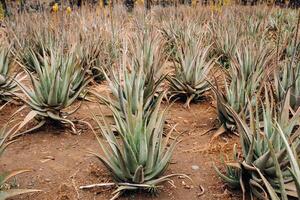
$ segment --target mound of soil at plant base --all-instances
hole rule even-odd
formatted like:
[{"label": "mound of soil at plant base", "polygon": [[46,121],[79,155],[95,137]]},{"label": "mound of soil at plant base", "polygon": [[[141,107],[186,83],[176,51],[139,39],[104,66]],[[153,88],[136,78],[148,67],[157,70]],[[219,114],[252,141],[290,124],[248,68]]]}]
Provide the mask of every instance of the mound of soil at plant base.
[{"label": "mound of soil at plant base", "polygon": [[[32,188],[44,190],[42,192],[24,195],[12,199],[15,200],[100,200],[109,199],[113,190],[109,188],[105,188],[88,190],[80,190],[78,186],[111,181],[108,172],[98,160],[87,153],[90,150],[102,154],[101,150],[91,130],[85,126],[77,125],[78,129],[82,131],[80,135],[72,135],[68,130],[53,126],[48,125],[33,133],[21,137],[14,143],[9,146],[1,158],[0,170],[27,169],[31,169],[31,172],[17,176],[18,177],[10,182],[21,188]],[[181,134],[182,142],[178,145],[166,174],[175,173],[184,173],[190,176],[194,182],[194,186],[186,179],[174,178],[175,187],[167,183],[163,186],[157,198],[141,192],[128,194],[119,199],[158,199],[162,200],[171,199],[177,200],[186,199],[192,200],[197,199],[241,199],[240,192],[229,191],[228,189],[216,174],[212,166],[214,162],[220,167],[220,154],[225,153],[230,157],[233,144],[238,142],[238,138],[227,135],[214,141],[208,150],[207,147],[213,133],[211,132],[202,136],[201,134],[210,129],[215,125],[216,118],[215,109],[210,104],[210,102],[203,102],[196,104],[191,104],[190,110],[183,108],[183,104],[179,103],[174,104],[168,113],[167,124],[172,125],[178,123],[174,136]],[[84,106],[71,118],[84,119],[89,122],[93,122],[90,114],[92,108],[93,112],[98,106],[97,104],[85,102],[90,107]],[[18,106],[10,105],[0,112],[0,125],[3,125],[14,110],[18,110]],[[205,189],[204,194],[201,194],[200,185]],[[20,117],[23,118],[28,111],[24,111]],[[108,113],[103,106],[104,113]]]}]

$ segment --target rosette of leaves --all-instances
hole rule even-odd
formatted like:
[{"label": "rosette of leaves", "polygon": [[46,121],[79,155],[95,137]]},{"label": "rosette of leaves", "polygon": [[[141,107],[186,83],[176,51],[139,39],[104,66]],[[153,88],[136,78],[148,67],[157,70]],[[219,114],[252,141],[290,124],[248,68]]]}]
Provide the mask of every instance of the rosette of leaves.
[{"label": "rosette of leaves", "polygon": [[169,82],[170,88],[169,90],[171,97],[169,98],[178,97],[186,100],[185,107],[189,107],[191,101],[198,101],[204,98],[204,93],[210,89],[210,85],[207,81],[209,73],[214,64],[214,58],[209,58],[209,54],[210,46],[204,47],[203,48],[201,39],[190,38],[185,40],[184,44],[177,44],[179,49],[177,53],[177,62],[174,61],[175,73],[166,77]]},{"label": "rosette of leaves", "polygon": [[218,59],[222,66],[226,68],[228,68],[231,64],[230,62],[232,57],[236,54],[236,50],[240,42],[241,35],[239,30],[239,26],[236,25],[228,22],[227,23],[228,19],[225,24],[218,22],[212,23],[211,28],[211,33],[213,36],[214,41],[213,48],[214,52],[219,59]]},{"label": "rosette of leaves", "polygon": [[248,16],[247,15],[245,22],[242,27],[246,29],[246,33],[248,37],[249,36],[255,39],[255,38],[262,37],[263,32],[264,33],[263,29],[265,28],[263,23],[264,23],[263,19],[264,20],[263,16],[259,15],[254,17]]},{"label": "rosette of leaves", "polygon": [[18,82],[19,85],[26,97],[25,102],[32,111],[25,117],[23,123],[19,126],[23,126],[34,118],[38,119],[39,123],[37,126],[27,131],[28,132],[40,127],[44,125],[48,121],[59,122],[70,125],[74,133],[76,133],[75,125],[71,120],[67,119],[68,116],[77,111],[81,104],[72,110],[70,108],[75,102],[83,90],[84,90],[91,79],[91,77],[86,75],[86,69],[82,69],[78,61],[75,57],[75,54],[71,52],[66,54],[63,54],[51,48],[50,54],[44,52],[42,59],[39,59],[40,54],[33,51],[31,51],[31,56],[36,70],[36,74],[31,73],[30,71],[26,70],[31,82],[32,87],[28,88],[25,84]]},{"label": "rosette of leaves", "polygon": [[[291,191],[293,191],[293,195],[292,196],[296,197],[296,195],[299,199],[300,195],[300,165],[298,157],[299,153],[297,153],[296,147],[287,140],[289,140],[285,135],[283,131],[279,128],[279,133],[283,140],[288,154],[290,166],[289,170],[293,178],[294,183],[289,183],[289,186],[291,187],[283,187],[280,189],[285,190],[283,193],[285,192],[286,194]],[[283,176],[284,172],[279,168],[281,167],[277,165],[277,170],[280,175]],[[275,158],[274,160],[276,163],[276,158],[274,157]],[[286,200],[287,198],[287,196],[283,196],[285,197]],[[296,193],[295,191],[296,189]]]},{"label": "rosette of leaves", "polygon": [[[104,165],[108,169],[112,176],[114,182],[99,184],[99,186],[115,186],[118,188],[111,194],[115,195],[111,199],[117,199],[123,192],[139,190],[155,193],[164,182],[174,182],[170,179],[175,176],[187,176],[182,174],[175,174],[163,175],[167,169],[174,150],[178,141],[177,139],[171,142],[170,138],[172,130],[163,137],[164,132],[163,129],[165,121],[165,114],[166,110],[160,110],[160,106],[162,99],[161,94],[153,106],[153,112],[145,117],[144,111],[145,109],[143,99],[143,91],[142,89],[137,101],[135,101],[135,97],[131,97],[126,100],[123,98],[116,99],[125,111],[121,112],[113,105],[107,102],[107,105],[112,112],[114,121],[119,137],[116,136],[111,128],[103,117],[94,116],[97,123],[100,128],[103,139],[97,136],[98,141],[105,155],[93,153]],[[90,188],[89,186],[82,186],[81,189]],[[136,105],[136,110],[131,107]]]},{"label": "rosette of leaves", "polygon": [[248,120],[249,114],[247,109],[249,102],[252,106],[256,104],[256,97],[261,89],[267,75],[268,75],[271,68],[272,55],[273,55],[271,50],[267,48],[263,48],[263,46],[259,46],[259,50],[256,49],[254,44],[253,46],[248,46],[240,47],[231,63],[232,63],[231,67],[227,70],[223,69],[224,75],[224,92],[222,92],[222,88],[219,87],[217,82],[217,86],[212,88],[215,94],[217,102],[217,106],[218,118],[222,125],[220,129],[217,131],[216,135],[219,135],[223,133],[227,130],[232,132],[236,129],[235,121],[231,115],[231,113],[227,108],[228,106],[232,109],[238,114],[243,113]]}]

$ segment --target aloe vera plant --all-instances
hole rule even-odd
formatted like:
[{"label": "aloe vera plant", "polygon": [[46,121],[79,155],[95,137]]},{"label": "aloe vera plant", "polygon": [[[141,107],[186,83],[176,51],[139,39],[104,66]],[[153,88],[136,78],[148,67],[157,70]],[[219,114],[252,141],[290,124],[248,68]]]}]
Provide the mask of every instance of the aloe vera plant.
[{"label": "aloe vera plant", "polygon": [[[288,199],[288,197],[297,197],[296,188],[293,184],[293,177],[289,170],[289,160],[285,142],[282,138],[281,134],[290,139],[296,137],[299,133],[299,128],[300,110],[291,117],[289,107],[289,97],[286,98],[284,105],[279,112],[277,112],[272,100],[269,99],[268,95],[265,95],[265,105],[261,102],[260,109],[257,104],[254,110],[250,108],[250,126],[234,110],[229,107],[226,107],[233,117],[236,123],[240,137],[240,143],[242,150],[242,155],[240,158],[234,155],[234,160],[231,162],[225,163],[226,170],[226,174],[222,174],[215,166],[215,169],[223,180],[233,187],[241,188],[245,199],[246,192],[249,192],[252,200],[255,197],[262,199],[280,199],[279,196],[283,199]],[[298,154],[299,141],[298,137],[293,143]],[[260,111],[262,116],[260,118]]]},{"label": "aloe vera plant", "polygon": [[37,74],[35,75],[27,71],[27,73],[31,81],[32,88],[30,89],[20,82],[18,82],[22,90],[27,97],[24,101],[31,108],[31,112],[25,117],[24,122],[20,125],[23,125],[34,118],[39,118],[39,124],[28,131],[31,131],[44,125],[47,120],[70,124],[73,132],[76,132],[75,126],[71,120],[67,119],[68,116],[78,110],[80,105],[75,108],[76,109],[66,111],[66,109],[73,105],[76,100],[91,79],[92,78],[86,75],[86,70],[81,68],[73,52],[65,55],[51,49],[49,56],[44,51],[42,60],[39,60],[38,56],[35,52],[31,51],[31,54],[35,69]]},{"label": "aloe vera plant", "polygon": [[[153,86],[147,87],[146,80],[146,74],[142,72],[142,68],[139,68],[138,71],[134,70],[130,70],[122,65],[117,72],[113,70],[110,77],[106,78],[109,83],[110,88],[113,96],[113,98],[107,98],[102,95],[95,92],[92,93],[101,101],[107,104],[108,103],[113,106],[119,111],[121,116],[125,118],[126,116],[127,108],[130,108],[132,114],[137,114],[138,110],[138,105],[142,103],[143,104],[144,114],[146,116],[150,115],[153,111],[155,103],[158,98],[154,95],[157,91],[156,88],[149,88]],[[122,98],[122,101],[118,100]]]},{"label": "aloe vera plant", "polygon": [[131,52],[133,56],[133,68],[137,71],[141,70],[143,74],[145,74],[145,86],[146,93],[152,93],[152,91],[156,91],[158,89],[165,77],[165,75],[163,75],[167,58],[163,57],[164,55],[164,43],[160,35],[155,33],[151,28],[145,27],[142,34],[136,34],[131,40]]},{"label": "aloe vera plant", "polygon": [[[278,102],[281,102],[288,91],[292,92],[291,93],[291,105],[294,110],[298,109],[300,105],[300,61],[298,55],[298,51],[299,47],[297,35],[298,35],[298,31],[296,30],[295,36],[294,40],[290,39],[292,38],[290,35],[288,42],[286,46],[286,50],[285,55],[282,56],[284,60],[278,60],[277,63],[278,64],[274,71],[274,89],[276,97]],[[297,28],[298,29],[300,18],[299,16]]]},{"label": "aloe vera plant", "polygon": [[214,42],[213,46],[214,52],[219,58],[219,62],[227,69],[230,65],[231,58],[234,56],[238,45],[239,45],[241,36],[239,32],[239,28],[234,25],[227,22],[225,26],[223,23],[212,23],[211,28],[211,33],[213,36],[215,42]]},{"label": "aloe vera plant", "polygon": [[291,101],[290,103],[293,109],[296,110],[299,108],[300,104],[300,62],[293,64],[292,65],[290,61],[283,61],[281,67],[277,69],[274,70],[274,86],[275,92],[277,99],[278,102],[281,102],[289,89],[291,93]]},{"label": "aloe vera plant", "polygon": [[244,24],[243,23],[245,30],[246,28],[246,34],[251,37],[255,38],[256,37],[261,37],[261,34],[264,33],[262,30],[264,23],[263,25],[263,20],[264,20],[263,16],[258,15],[258,16],[255,17],[251,16],[247,16],[247,17]]},{"label": "aloe vera plant", "polygon": [[261,43],[258,50],[257,50],[255,45],[251,46],[247,46],[241,47],[237,50],[236,54],[232,60],[232,66],[227,70],[222,69],[224,72],[224,86],[225,90],[223,93],[219,86],[212,88],[216,96],[217,104],[218,117],[222,125],[218,135],[227,130],[234,131],[236,127],[235,125],[235,121],[229,110],[228,112],[227,106],[231,107],[237,114],[244,113],[245,117],[249,119],[249,114],[247,111],[248,102],[252,105],[256,104],[256,96],[260,89],[265,78],[269,74],[270,68],[270,63],[272,60],[272,52],[269,48],[264,48]]},{"label": "aloe vera plant", "polygon": [[[295,45],[293,40],[292,40],[291,36],[287,35],[289,36],[282,36],[286,39],[283,39],[286,41],[283,46],[282,55],[283,53],[282,57],[284,57],[286,59],[290,59],[294,56],[295,62],[298,62],[300,58],[300,42],[296,42],[298,43]],[[295,52],[295,56],[294,54]]]},{"label": "aloe vera plant", "polygon": [[[102,118],[95,116],[94,117],[100,129],[104,141],[97,136],[98,141],[104,153],[104,156],[93,153],[104,165],[108,169],[112,175],[114,182],[101,184],[98,186],[117,186],[117,188],[113,193],[114,197],[112,199],[118,198],[124,191],[133,190],[144,190],[155,193],[162,183],[172,181],[170,177],[179,176],[186,176],[181,174],[177,174],[163,175],[167,168],[174,150],[178,141],[177,139],[169,144],[172,130],[163,137],[163,129],[165,121],[165,110],[161,111],[160,106],[162,99],[162,95],[160,95],[154,106],[153,112],[145,117],[144,113],[143,90],[141,90],[141,95],[137,96],[137,102],[134,96],[130,97],[127,101],[123,98],[118,98],[119,104],[123,106],[124,113],[122,113],[113,105],[107,103],[108,108],[112,111],[114,120],[119,137],[116,136],[102,115]],[[131,108],[136,105],[136,109]],[[87,188],[83,186],[82,189]]]},{"label": "aloe vera plant", "polygon": [[[110,99],[100,94],[93,92],[94,95],[100,100],[105,103],[109,103],[122,113],[121,117],[122,116],[126,117],[126,107],[130,107],[132,109],[132,113],[136,113],[140,102],[140,97],[142,97],[143,107],[145,115],[149,115],[153,110],[153,105],[154,105],[160,92],[158,89],[161,83],[164,79],[164,75],[161,74],[153,69],[152,68],[157,68],[162,67],[160,62],[154,54],[152,44],[145,42],[140,41],[143,43],[147,43],[150,47],[142,47],[146,49],[139,55],[137,51],[133,58],[128,60],[128,56],[126,42],[124,45],[124,49],[123,56],[118,69],[112,69],[109,77],[105,72],[106,80],[108,81],[112,94],[114,98]],[[119,99],[123,99],[122,103],[125,103],[125,105],[121,105]]]},{"label": "aloe vera plant", "polygon": [[10,49],[8,48],[3,47],[0,52],[0,103],[9,101],[15,94],[18,90],[17,85],[14,81],[15,77],[16,79],[18,74],[17,72],[16,75],[12,76],[11,71],[12,73],[12,58],[10,54]]},{"label": "aloe vera plant", "polygon": [[[15,170],[11,171],[6,171],[8,172],[1,171],[0,174],[0,199],[3,200],[17,196],[23,194],[35,192],[37,192],[40,190],[28,189],[16,189],[10,188],[12,189],[7,189],[5,188],[9,188],[5,186],[8,180],[18,175],[30,171],[28,170]],[[10,136],[13,132],[13,129],[9,130],[8,129],[8,124],[5,125],[5,126],[0,129],[0,158],[9,144],[10,144],[14,141],[8,141],[8,140]]]},{"label": "aloe vera plant", "polygon": [[103,74],[103,70],[105,70],[105,67],[101,61],[102,55],[103,54],[102,49],[103,42],[101,39],[95,40],[91,40],[87,41],[85,40],[78,45],[76,47],[76,52],[77,56],[80,61],[81,66],[89,71],[89,73],[93,75],[95,81],[99,83],[104,80],[105,80],[105,75]]},{"label": "aloe vera plant", "polygon": [[181,40],[183,37],[184,39],[185,28],[187,28],[180,25],[174,21],[171,21],[171,22],[163,24],[160,30],[162,34],[162,35],[166,42],[164,44],[164,50],[167,55],[170,55],[169,59],[172,60],[176,60],[176,53],[178,50],[178,46],[176,40],[182,41]]},{"label": "aloe vera plant", "polygon": [[210,47],[211,46],[203,47],[201,39],[186,38],[184,44],[178,46],[179,51],[177,57],[178,62],[174,62],[175,70],[175,74],[166,76],[170,84],[170,92],[171,98],[176,97],[185,98],[186,100],[185,106],[189,107],[191,101],[198,101],[204,98],[204,93],[210,89],[210,85],[207,81],[209,73],[214,64],[214,58],[208,58]]}]

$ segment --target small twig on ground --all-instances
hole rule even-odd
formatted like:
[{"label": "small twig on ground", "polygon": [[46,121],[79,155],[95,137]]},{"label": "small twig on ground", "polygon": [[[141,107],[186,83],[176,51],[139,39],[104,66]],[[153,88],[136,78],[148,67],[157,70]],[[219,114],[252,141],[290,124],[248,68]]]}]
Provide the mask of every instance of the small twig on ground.
[{"label": "small twig on ground", "polygon": [[84,186],[80,186],[79,189],[91,189],[97,187],[109,187],[117,185],[114,183],[101,183],[99,184],[93,184]]},{"label": "small twig on ground", "polygon": [[203,186],[201,185],[199,185],[200,192],[197,194],[199,198],[201,196],[205,193],[205,190]]}]

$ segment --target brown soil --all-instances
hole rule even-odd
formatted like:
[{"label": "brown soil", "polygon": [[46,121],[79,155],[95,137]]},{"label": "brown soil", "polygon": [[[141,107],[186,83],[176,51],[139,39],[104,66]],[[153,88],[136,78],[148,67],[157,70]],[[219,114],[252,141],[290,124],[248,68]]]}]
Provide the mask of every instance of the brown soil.
[{"label": "brown soil", "polygon": [[[85,126],[79,125],[77,126],[81,133],[80,135],[73,135],[66,129],[59,127],[48,125],[33,133],[21,137],[14,143],[9,146],[1,158],[0,170],[25,169],[32,169],[32,172],[20,175],[12,182],[16,184],[21,188],[30,188],[41,189],[42,192],[26,195],[18,196],[13,200],[100,200],[109,199],[112,189],[104,189],[80,190],[78,186],[106,182],[110,180],[110,176],[101,163],[86,152],[90,150],[101,154],[100,148],[96,141],[92,131]],[[206,200],[213,199],[241,199],[240,193],[230,191],[218,177],[215,172],[212,166],[215,161],[219,167],[219,160],[222,152],[230,155],[233,144],[239,140],[235,137],[225,135],[219,138],[208,148],[207,148],[213,132],[203,135],[200,135],[216,125],[216,116],[215,109],[208,100],[197,104],[192,104],[189,110],[184,108],[182,103],[178,102],[173,105],[168,114],[167,122],[170,126],[178,123],[174,136],[181,134],[182,142],[178,145],[166,174],[175,173],[184,173],[190,176],[194,182],[194,186],[186,179],[174,178],[176,188],[167,183],[156,198],[144,193],[134,193],[126,195],[119,199],[159,199],[163,200],[170,199],[178,200],[183,199],[189,200],[200,199]],[[73,118],[84,119],[87,121],[92,122],[90,114],[91,109],[98,107],[93,103],[86,103]],[[0,112],[0,126],[4,123],[13,111],[19,108],[14,105],[10,105]],[[192,165],[198,165],[200,170],[193,170]],[[201,195],[200,185],[205,189],[204,194]],[[27,113],[24,110],[23,117]]]}]

